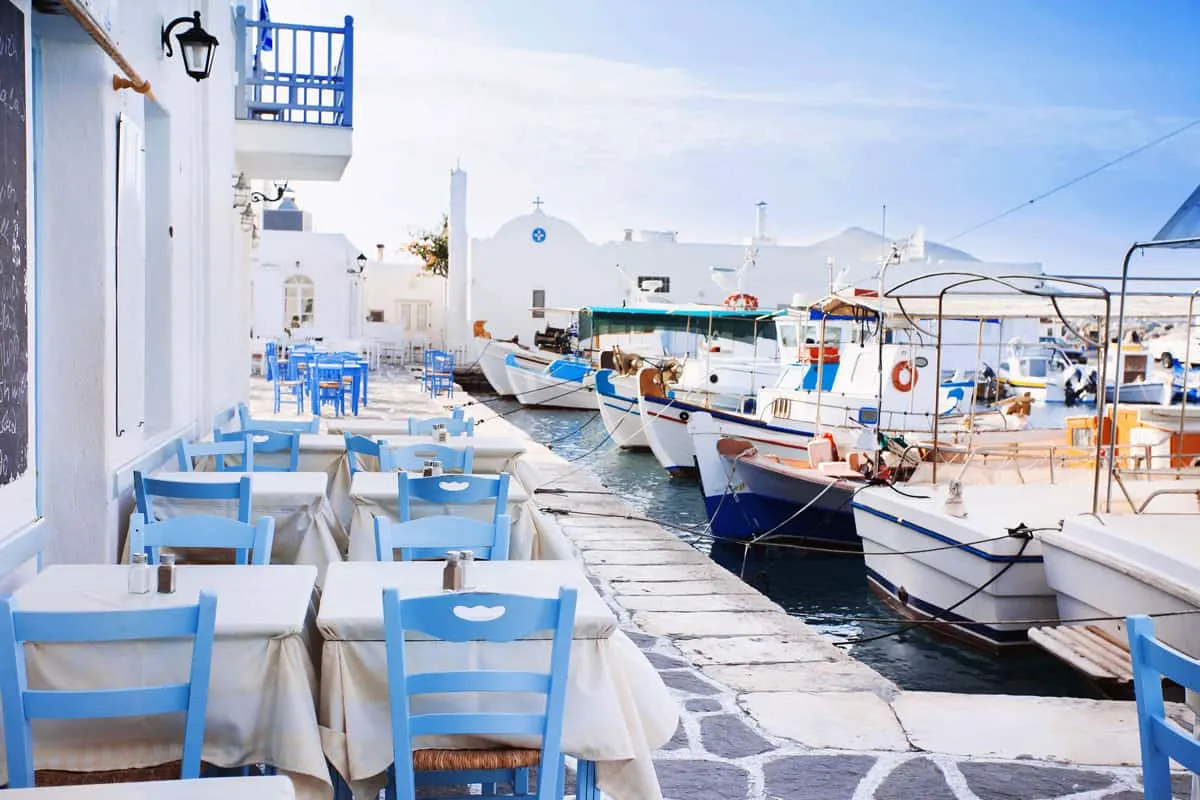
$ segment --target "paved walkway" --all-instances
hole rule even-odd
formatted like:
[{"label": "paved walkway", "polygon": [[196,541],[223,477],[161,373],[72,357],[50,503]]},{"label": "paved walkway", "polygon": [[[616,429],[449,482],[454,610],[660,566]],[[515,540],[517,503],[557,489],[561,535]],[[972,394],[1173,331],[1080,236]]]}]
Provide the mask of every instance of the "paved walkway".
[{"label": "paved walkway", "polygon": [[[528,489],[553,486],[557,493],[539,495],[536,502],[576,546],[597,588],[617,613],[627,634],[642,648],[682,706],[680,725],[673,739],[655,755],[664,800],[1135,800],[1141,797],[1138,769],[1137,764],[1136,727],[1129,704],[1081,700],[903,692],[867,666],[853,660],[756,591],[657,525],[570,513],[635,513],[587,472],[571,467],[550,450],[534,445],[517,470]],[[417,393],[407,372],[386,368],[371,377],[372,404],[361,412],[361,418],[399,418],[452,405],[444,396],[437,404]],[[467,395],[457,395],[489,435],[525,435]],[[252,407],[259,414],[270,412],[270,385],[256,377],[251,384]],[[1187,781],[1179,778],[1176,796],[1186,797]],[[1073,766],[1079,760],[1111,766]]]}]

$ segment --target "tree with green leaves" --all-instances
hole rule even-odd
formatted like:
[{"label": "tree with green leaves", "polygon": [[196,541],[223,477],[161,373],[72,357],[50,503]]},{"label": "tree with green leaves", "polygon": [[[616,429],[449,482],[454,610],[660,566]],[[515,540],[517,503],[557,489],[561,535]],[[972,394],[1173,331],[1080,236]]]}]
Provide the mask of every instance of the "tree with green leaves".
[{"label": "tree with green leaves", "polygon": [[447,278],[449,265],[448,236],[448,216],[443,213],[440,230],[436,231],[427,230],[418,232],[409,244],[407,250],[422,260],[425,271]]}]

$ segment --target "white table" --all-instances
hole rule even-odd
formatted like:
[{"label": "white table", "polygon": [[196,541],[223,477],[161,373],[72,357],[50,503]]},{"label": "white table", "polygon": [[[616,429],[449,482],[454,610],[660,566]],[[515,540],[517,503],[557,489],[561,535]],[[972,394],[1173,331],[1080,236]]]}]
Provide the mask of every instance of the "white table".
[{"label": "white table", "polygon": [[[251,521],[265,515],[275,518],[272,564],[310,564],[318,567],[318,586],[323,583],[325,570],[330,563],[341,561],[348,546],[348,537],[327,499],[327,475],[322,472],[257,472],[249,473],[227,472],[163,472],[152,475],[157,479],[194,483],[226,482],[248,476],[251,482]],[[235,501],[181,501],[155,498],[152,503],[160,517],[167,518],[188,514],[211,514],[236,517]]]},{"label": "white table", "polygon": [[294,800],[296,795],[290,780],[282,775],[244,778],[209,778],[201,779],[33,788],[29,789],[9,789],[4,792],[5,800]]},{"label": "white table", "polygon": [[[679,708],[642,652],[617,627],[616,617],[591,586],[578,563],[566,561],[483,561],[474,563],[469,580],[477,590],[554,597],[563,585],[579,590],[563,729],[563,750],[570,755],[597,762],[598,783],[611,800],[661,800],[652,760],[653,751],[668,741],[676,729]],[[398,587],[404,597],[441,593],[441,562],[344,562],[330,567],[317,622],[324,639],[320,715],[327,758],[351,782],[357,797],[368,798],[383,784],[385,770],[392,760],[382,616],[382,588]],[[409,667],[415,672],[491,668],[545,670],[549,656],[549,641],[533,639],[506,643],[453,643],[414,640],[408,644]],[[445,747],[478,745],[475,741],[430,737],[419,745]],[[524,739],[489,739],[489,743],[537,746]]]},{"label": "white table", "polygon": [[[375,561],[374,517],[398,520],[398,479],[396,473],[360,472],[354,476],[349,495],[354,509],[349,535],[348,560]],[[526,503],[529,498],[519,480],[511,476],[509,484],[507,512],[510,518],[510,560],[528,560],[540,558],[535,527]],[[438,515],[454,515],[490,522],[494,516],[495,500],[484,500],[467,504],[437,504],[415,499],[410,507],[414,518]],[[446,480],[453,480],[455,475],[445,475]]]},{"label": "white table", "polygon": [[[344,528],[350,525],[354,509],[350,499],[350,476],[343,433],[301,434],[299,468],[305,471],[321,471],[327,473],[327,496],[337,518]],[[498,474],[503,471],[511,471],[511,461],[525,450],[519,439],[498,437],[451,437],[444,445],[457,449],[475,447],[473,472],[480,474]],[[381,439],[390,446],[400,446],[412,444],[429,444],[433,440],[428,436],[410,436],[406,434],[375,434],[368,437],[377,440]],[[377,458],[360,456],[359,460],[365,470],[377,471],[379,467]],[[391,420],[381,424],[394,424]],[[268,459],[261,463],[272,464]]]},{"label": "white table", "polygon": [[[265,761],[291,776],[298,797],[327,800],[332,792],[316,718],[317,679],[310,647],[314,638],[309,627],[316,574],[314,566],[238,566],[214,565],[177,567],[177,591],[172,594],[130,595],[127,590],[128,567],[119,565],[58,565],[49,567],[14,593],[17,608],[28,610],[93,611],[194,605],[201,590],[214,591],[218,599],[203,761],[230,768]],[[42,720],[34,723],[37,769],[103,771],[164,764],[179,759],[182,746],[181,718],[177,715],[105,720]],[[192,647],[188,641],[170,640],[159,642],[120,642],[93,644],[42,644],[25,647],[31,687],[77,690],[163,684],[187,679]]]},{"label": "white table", "polygon": [[[443,445],[457,449],[474,447],[474,473],[495,474],[504,471],[511,471],[511,461],[525,452],[527,441],[517,437],[493,436],[451,436]],[[372,439],[383,439],[390,446],[432,443],[432,435],[407,435],[407,423],[393,420],[377,421],[355,420],[353,427],[350,422],[328,423],[329,433],[341,436],[348,429],[353,435],[362,435]],[[305,436],[301,437],[301,449],[303,453]]]}]

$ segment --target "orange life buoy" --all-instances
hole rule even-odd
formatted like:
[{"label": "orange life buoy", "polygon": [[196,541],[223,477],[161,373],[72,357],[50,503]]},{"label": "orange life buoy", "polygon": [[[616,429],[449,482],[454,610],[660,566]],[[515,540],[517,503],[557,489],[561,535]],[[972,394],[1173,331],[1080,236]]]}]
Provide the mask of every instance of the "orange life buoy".
[{"label": "orange life buoy", "polygon": [[907,393],[911,391],[917,380],[918,374],[917,368],[911,364],[908,360],[902,360],[895,365],[891,373],[892,384],[896,390]]},{"label": "orange life buoy", "polygon": [[752,295],[742,293],[740,294],[732,294],[725,299],[723,305],[730,308],[750,310],[754,310],[758,309],[758,298]]}]

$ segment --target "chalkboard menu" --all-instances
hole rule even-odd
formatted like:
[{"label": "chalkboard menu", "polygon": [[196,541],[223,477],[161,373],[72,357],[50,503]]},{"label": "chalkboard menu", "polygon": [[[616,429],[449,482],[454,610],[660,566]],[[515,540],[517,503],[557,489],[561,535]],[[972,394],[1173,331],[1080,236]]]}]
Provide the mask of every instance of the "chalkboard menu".
[{"label": "chalkboard menu", "polygon": [[0,0],[0,485],[11,483],[25,473],[28,467],[30,422],[29,345],[26,248],[27,230],[27,171],[25,22],[23,12],[7,0]]}]

